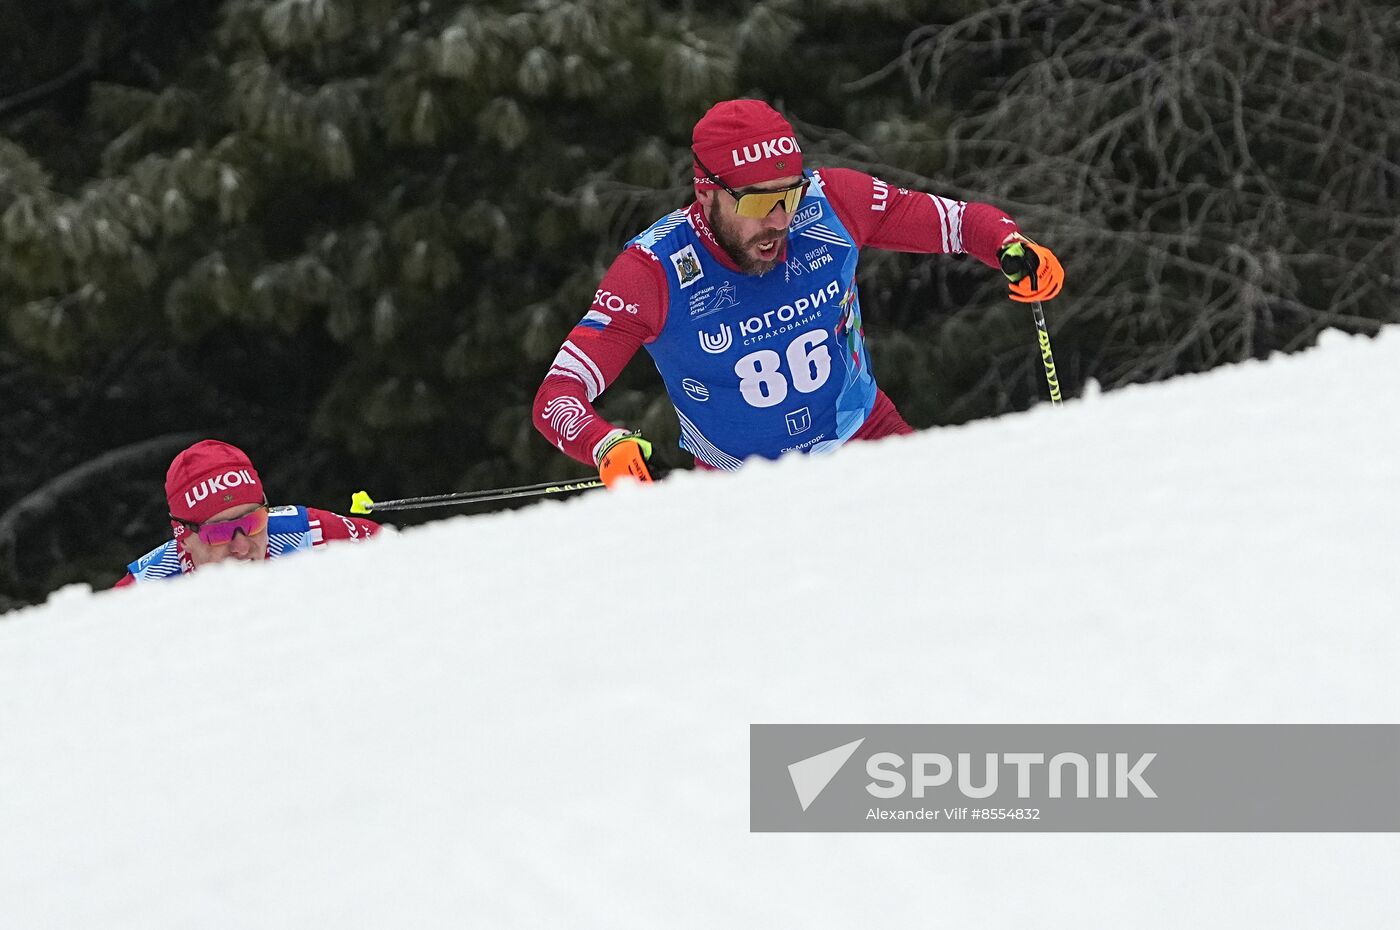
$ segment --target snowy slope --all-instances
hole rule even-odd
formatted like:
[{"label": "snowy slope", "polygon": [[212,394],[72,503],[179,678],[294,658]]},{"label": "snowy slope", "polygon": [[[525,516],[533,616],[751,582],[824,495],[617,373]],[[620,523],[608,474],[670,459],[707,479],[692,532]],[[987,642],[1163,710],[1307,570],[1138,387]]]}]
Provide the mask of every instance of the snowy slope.
[{"label": "snowy slope", "polygon": [[0,928],[332,927],[1393,926],[1400,836],[1326,834],[749,834],[748,724],[758,722],[1400,722],[1400,494],[1400,331],[1372,340],[1329,335],[1317,350],[979,423],[721,475],[682,474],[658,487],[594,494],[499,516],[449,519],[363,546],[137,590],[92,595],[74,588],[0,623]]}]

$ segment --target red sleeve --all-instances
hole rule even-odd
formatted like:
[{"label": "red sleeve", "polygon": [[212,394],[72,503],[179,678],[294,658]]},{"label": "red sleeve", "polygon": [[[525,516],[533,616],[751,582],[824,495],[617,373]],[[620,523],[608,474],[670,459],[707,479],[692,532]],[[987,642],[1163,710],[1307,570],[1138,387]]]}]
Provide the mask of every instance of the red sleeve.
[{"label": "red sleeve", "polygon": [[362,541],[379,533],[380,525],[361,517],[348,517],[324,510],[308,507],[307,510],[314,547],[330,542],[346,540]]},{"label": "red sleeve", "polygon": [[125,576],[113,585],[113,589],[135,585],[135,578],[129,571]]},{"label": "red sleeve", "polygon": [[966,253],[993,267],[999,267],[996,252],[1010,234],[1018,232],[1017,224],[1000,209],[986,203],[957,201],[936,195],[894,187],[879,178],[851,169],[825,168],[818,172],[826,195],[838,216],[860,245],[895,251],[927,253]]},{"label": "red sleeve", "polygon": [[641,346],[655,340],[663,327],[669,294],[666,276],[654,254],[636,246],[623,251],[609,268],[596,291],[591,308],[565,339],[534,399],[533,423],[549,442],[574,459],[593,467],[597,445],[610,433],[620,428],[600,417],[592,403],[614,381]]}]

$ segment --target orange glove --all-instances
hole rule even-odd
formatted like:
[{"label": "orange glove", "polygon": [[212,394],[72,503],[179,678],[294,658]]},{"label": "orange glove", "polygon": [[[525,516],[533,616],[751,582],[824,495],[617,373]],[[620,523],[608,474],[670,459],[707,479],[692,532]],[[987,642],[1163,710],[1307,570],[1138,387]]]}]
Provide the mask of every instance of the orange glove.
[{"label": "orange glove", "polygon": [[599,452],[597,461],[600,477],[606,486],[611,487],[618,481],[628,478],[644,483],[651,483],[654,479],[647,463],[652,451],[652,444],[641,437],[638,432],[618,434],[608,441]]},{"label": "orange glove", "polygon": [[1048,249],[1023,237],[1015,239],[1001,247],[997,253],[1002,271],[1010,283],[1010,300],[1027,303],[1051,299],[1060,293],[1064,282],[1064,271],[1059,259]]}]

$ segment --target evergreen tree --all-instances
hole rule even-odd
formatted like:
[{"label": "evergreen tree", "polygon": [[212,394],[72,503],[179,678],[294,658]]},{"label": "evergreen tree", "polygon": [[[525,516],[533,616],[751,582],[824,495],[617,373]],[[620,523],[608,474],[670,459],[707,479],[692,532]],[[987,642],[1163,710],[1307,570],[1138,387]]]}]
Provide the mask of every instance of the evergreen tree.
[{"label": "evergreen tree", "polygon": [[[1264,0],[1151,3],[827,0],[705,4],[595,0],[423,0],[62,0],[11,6],[0,80],[0,432],[7,460],[0,486],[0,595],[18,603],[71,579],[107,583],[166,532],[160,481],[168,458],[188,436],[220,436],[247,448],[276,498],[341,509],[361,485],[382,498],[582,474],[533,432],[528,405],[561,339],[586,309],[603,270],[627,237],[690,198],[689,129],[714,100],[747,94],[771,100],[793,116],[811,164],[857,166],[903,185],[1002,205],[1065,259],[1069,287],[1049,310],[1063,384],[1072,393],[1091,377],[1110,387],[1307,345],[1328,324],[1366,332],[1395,317],[1398,67],[1383,45],[1398,17],[1382,0],[1340,0],[1323,8]],[[1031,324],[995,274],[971,261],[868,253],[861,274],[876,371],[916,426],[955,422],[1024,407],[1043,391]],[[640,359],[604,397],[603,411],[673,448],[676,424],[653,371]]]}]

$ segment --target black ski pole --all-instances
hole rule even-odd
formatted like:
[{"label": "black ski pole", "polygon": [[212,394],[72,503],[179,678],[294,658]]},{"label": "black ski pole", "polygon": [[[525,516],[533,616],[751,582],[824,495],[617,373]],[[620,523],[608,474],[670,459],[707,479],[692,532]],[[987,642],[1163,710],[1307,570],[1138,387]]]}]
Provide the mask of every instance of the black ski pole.
[{"label": "black ski pole", "polygon": [[603,487],[603,482],[596,478],[561,482],[549,481],[509,488],[494,489],[423,496],[378,502],[374,501],[365,490],[357,492],[352,496],[351,512],[355,514],[368,514],[382,511],[420,509],[500,500],[514,498],[568,493]]},{"label": "black ski pole", "polygon": [[1060,407],[1062,399],[1045,318],[1041,302],[1037,300],[1032,305],[1033,316],[1038,332],[1038,340],[1048,386],[1052,407]]}]

